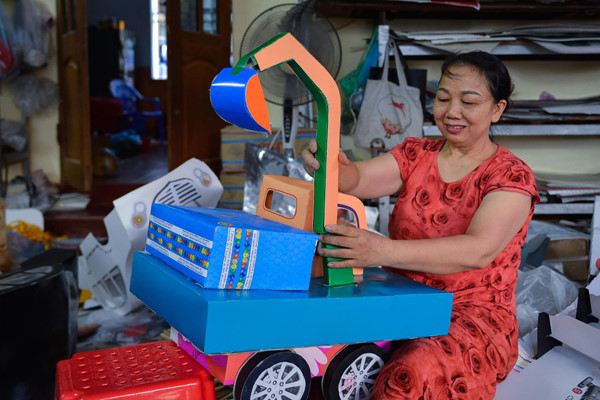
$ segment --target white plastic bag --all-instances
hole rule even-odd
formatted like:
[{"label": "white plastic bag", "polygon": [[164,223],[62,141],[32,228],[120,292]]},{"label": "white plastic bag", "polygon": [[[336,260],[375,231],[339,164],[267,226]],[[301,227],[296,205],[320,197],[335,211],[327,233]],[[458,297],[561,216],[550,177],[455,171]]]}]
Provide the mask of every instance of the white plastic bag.
[{"label": "white plastic bag", "polygon": [[537,327],[538,315],[541,311],[553,315],[564,309],[576,299],[578,295],[578,288],[577,284],[544,264],[534,269],[522,272],[520,270],[516,290],[517,316],[519,328],[519,338]]},{"label": "white plastic bag", "polygon": [[54,24],[53,18],[48,11],[32,0],[17,0],[14,13],[14,28],[18,45],[16,52],[19,61],[22,66],[27,67],[38,68],[46,65],[50,54],[50,29]]},{"label": "white plastic bag", "polygon": [[408,86],[395,42],[390,41],[388,46],[394,53],[399,84],[389,81],[389,57],[385,57],[381,79],[369,79],[366,86],[364,99],[362,103],[355,132],[354,142],[357,147],[370,148],[375,144],[380,148],[388,150],[403,142],[406,137],[423,137],[423,111],[420,99],[420,89]]},{"label": "white plastic bag", "polygon": [[11,22],[8,18],[1,1],[0,3],[0,80],[5,80],[14,77],[18,72],[18,64],[15,53],[16,36]]}]

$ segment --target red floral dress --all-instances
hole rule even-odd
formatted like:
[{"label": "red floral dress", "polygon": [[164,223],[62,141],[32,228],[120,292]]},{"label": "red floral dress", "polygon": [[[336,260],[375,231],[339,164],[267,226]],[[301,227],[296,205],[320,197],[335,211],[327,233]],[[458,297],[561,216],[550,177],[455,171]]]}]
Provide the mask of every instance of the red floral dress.
[{"label": "red floral dress", "polygon": [[407,138],[404,143],[391,150],[398,163],[403,181],[402,189],[390,220],[389,229],[391,239],[416,239],[435,238],[464,234],[484,197],[493,191],[506,191],[522,193],[532,198],[529,216],[522,228],[492,263],[485,268],[446,275],[394,270],[424,284],[454,293],[453,311],[448,335],[402,341],[382,370],[372,395],[374,400],[391,399],[493,399],[497,383],[504,379],[516,362],[518,349],[518,331],[516,317],[515,289],[521,249],[535,205],[539,200],[532,171],[525,163],[500,145],[494,155],[462,179],[449,183],[442,180],[438,172],[437,157],[445,139],[436,140]]}]

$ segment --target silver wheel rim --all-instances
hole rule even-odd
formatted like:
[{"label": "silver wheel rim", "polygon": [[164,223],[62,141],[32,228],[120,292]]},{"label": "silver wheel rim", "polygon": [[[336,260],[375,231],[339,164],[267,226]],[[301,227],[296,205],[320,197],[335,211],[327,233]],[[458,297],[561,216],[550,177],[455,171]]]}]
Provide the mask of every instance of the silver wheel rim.
[{"label": "silver wheel rim", "polygon": [[364,353],[355,359],[344,371],[338,383],[338,390],[341,400],[366,400],[370,399],[372,390],[376,379],[384,364],[382,358],[375,354],[371,353]]},{"label": "silver wheel rim", "polygon": [[283,361],[275,364],[262,372],[253,384],[250,399],[253,400],[300,400],[306,389],[306,380],[300,368],[292,363]]}]

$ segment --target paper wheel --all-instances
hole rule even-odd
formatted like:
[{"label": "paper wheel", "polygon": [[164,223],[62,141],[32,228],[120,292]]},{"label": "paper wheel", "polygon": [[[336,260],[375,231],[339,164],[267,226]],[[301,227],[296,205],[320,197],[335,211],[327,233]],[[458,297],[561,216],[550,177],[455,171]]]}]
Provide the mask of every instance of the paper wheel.
[{"label": "paper wheel", "polygon": [[279,352],[275,353],[259,353],[251,357],[239,371],[234,384],[234,400],[306,400],[309,393],[311,378],[309,366],[303,358],[297,354],[290,352]]},{"label": "paper wheel", "polygon": [[347,347],[335,356],[328,366],[322,380],[322,388],[323,396],[329,400],[366,400],[370,399],[375,382],[384,364],[385,353],[381,348],[374,344],[368,344],[364,345]]}]

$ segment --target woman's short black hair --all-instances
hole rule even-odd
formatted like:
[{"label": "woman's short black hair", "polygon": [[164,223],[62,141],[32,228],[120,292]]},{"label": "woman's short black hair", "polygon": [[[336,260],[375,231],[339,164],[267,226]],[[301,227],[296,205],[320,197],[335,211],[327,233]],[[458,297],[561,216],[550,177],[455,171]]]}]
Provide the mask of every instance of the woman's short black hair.
[{"label": "woman's short black hair", "polygon": [[452,77],[451,68],[457,66],[471,66],[477,68],[487,81],[489,89],[495,101],[498,102],[502,100],[506,100],[508,105],[514,86],[507,69],[503,62],[496,56],[483,51],[473,51],[471,52],[455,54],[446,59],[441,68],[441,72],[442,76]]}]

